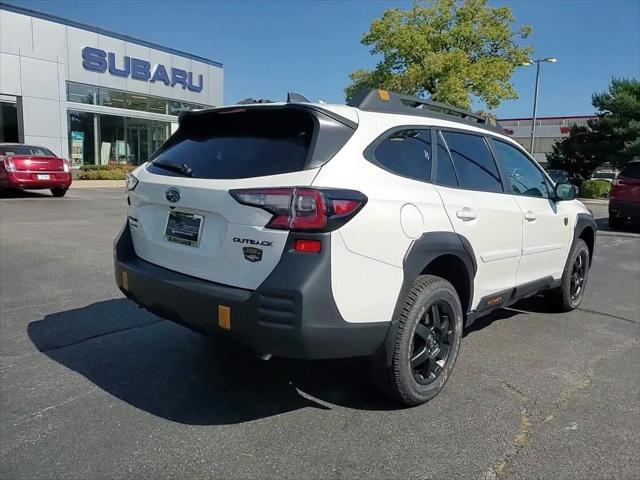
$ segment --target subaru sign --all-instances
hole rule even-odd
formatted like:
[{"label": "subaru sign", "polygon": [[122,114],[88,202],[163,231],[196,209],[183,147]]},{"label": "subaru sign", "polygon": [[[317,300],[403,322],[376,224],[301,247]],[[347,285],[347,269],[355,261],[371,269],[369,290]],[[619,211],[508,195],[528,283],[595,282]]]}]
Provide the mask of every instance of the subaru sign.
[{"label": "subaru sign", "polygon": [[198,74],[198,84],[194,83],[193,72],[188,72],[178,68],[173,68],[167,69],[164,65],[159,64],[154,68],[148,61],[127,56],[125,56],[122,65],[116,66],[116,57],[114,53],[87,46],[82,49],[83,68],[87,70],[102,73],[108,72],[115,76],[134,79],[147,82],[161,82],[168,86],[174,87],[178,84],[184,89],[194,92],[201,92],[203,88],[203,74]]}]

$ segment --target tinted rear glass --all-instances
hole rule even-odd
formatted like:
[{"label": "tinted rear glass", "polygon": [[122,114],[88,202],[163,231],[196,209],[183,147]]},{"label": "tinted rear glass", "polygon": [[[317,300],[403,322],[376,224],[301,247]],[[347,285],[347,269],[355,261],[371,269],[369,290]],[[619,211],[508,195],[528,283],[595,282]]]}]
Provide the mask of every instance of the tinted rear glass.
[{"label": "tinted rear glass", "polygon": [[8,156],[21,155],[44,156],[55,156],[51,151],[43,147],[32,146],[26,145],[6,145],[4,146],[0,146],[0,155]]},{"label": "tinted rear glass", "polygon": [[633,178],[640,178],[640,162],[635,162],[631,163],[628,163],[622,170],[620,174],[620,176]]},{"label": "tinted rear glass", "polygon": [[431,130],[413,129],[406,130],[396,131],[383,140],[377,147],[374,155],[376,162],[384,168],[403,176],[417,180],[426,181],[430,180],[431,172]]},{"label": "tinted rear glass", "polygon": [[[290,109],[244,109],[240,108],[229,113],[211,112],[196,114],[184,120],[180,128],[153,157],[153,162],[183,165],[191,169],[191,176],[195,178],[226,179],[236,179],[281,174],[305,169],[314,132],[314,117],[306,111]],[[164,175],[180,175],[167,169],[156,166],[152,163],[147,169],[153,173]]]},{"label": "tinted rear glass", "polygon": [[493,192],[502,192],[502,185],[496,164],[486,143],[482,136],[447,131],[443,131],[442,134],[446,142],[453,161],[454,167],[460,187],[475,190]]}]

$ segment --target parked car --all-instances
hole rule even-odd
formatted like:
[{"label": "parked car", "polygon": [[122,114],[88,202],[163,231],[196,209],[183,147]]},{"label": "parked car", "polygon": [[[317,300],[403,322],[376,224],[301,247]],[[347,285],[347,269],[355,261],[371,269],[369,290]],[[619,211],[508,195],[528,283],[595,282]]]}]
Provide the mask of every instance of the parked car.
[{"label": "parked car", "polygon": [[577,173],[568,172],[563,170],[552,169],[547,171],[547,173],[555,183],[570,183],[574,185],[579,188],[584,181],[584,177]]},{"label": "parked car", "polygon": [[479,115],[418,98],[373,89],[355,97],[347,106],[303,102],[237,105],[183,113],[176,133],[144,164],[127,177],[128,209],[126,224],[114,243],[115,282],[126,296],[151,312],[203,333],[234,339],[264,356],[312,359],[370,356],[375,385],[400,402],[414,406],[435,397],[449,377],[459,351],[464,326],[493,310],[543,291],[560,312],[575,309],[583,298],[594,248],[596,226],[590,212],[575,198],[576,188],[569,183],[553,183],[533,158],[515,142]]},{"label": "parked car", "polygon": [[617,178],[618,172],[617,172],[613,170],[602,170],[598,171],[598,170],[591,175],[590,179],[593,180],[603,180],[607,181],[611,183]]},{"label": "parked car", "polygon": [[630,220],[635,221],[640,220],[640,160],[635,160],[627,163],[612,184],[609,197],[609,224],[611,228],[618,229],[622,227],[625,221]]},{"label": "parked car", "polygon": [[49,189],[54,197],[63,197],[66,193],[72,182],[69,164],[66,159],[60,158],[44,147],[22,144],[0,143],[0,190],[9,189]]}]

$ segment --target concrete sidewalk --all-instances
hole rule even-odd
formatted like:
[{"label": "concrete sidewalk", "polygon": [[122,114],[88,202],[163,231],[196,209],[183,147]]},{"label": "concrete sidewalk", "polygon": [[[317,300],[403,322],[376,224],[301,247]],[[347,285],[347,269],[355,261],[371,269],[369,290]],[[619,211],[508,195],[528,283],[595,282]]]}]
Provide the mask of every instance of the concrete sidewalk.
[{"label": "concrete sidewalk", "polygon": [[579,198],[580,201],[586,204],[604,205],[608,205],[609,199],[591,199]]},{"label": "concrete sidewalk", "polygon": [[125,188],[125,184],[124,180],[74,180],[71,186],[71,189],[78,188]]}]

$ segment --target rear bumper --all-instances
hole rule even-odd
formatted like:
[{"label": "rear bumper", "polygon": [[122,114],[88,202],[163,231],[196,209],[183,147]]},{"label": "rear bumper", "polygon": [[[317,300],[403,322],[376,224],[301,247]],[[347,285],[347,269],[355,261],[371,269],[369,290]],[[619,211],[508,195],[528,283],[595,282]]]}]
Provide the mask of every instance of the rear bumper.
[{"label": "rear bumper", "polygon": [[[72,177],[70,172],[2,172],[0,175],[0,187],[6,188],[27,189],[40,189],[63,188],[69,188],[72,182]],[[38,179],[37,175],[48,174],[50,179],[44,180]]]},{"label": "rear bumper", "polygon": [[634,220],[640,219],[640,202],[626,201],[617,200],[612,198],[609,202],[609,216],[617,216]]},{"label": "rear bumper", "polygon": [[[154,314],[208,335],[220,335],[244,344],[259,353],[297,359],[323,359],[372,355],[384,343],[390,323],[349,323],[342,320],[331,293],[330,252],[330,234],[304,235],[323,239],[323,251],[317,254],[295,253],[292,247],[296,234],[291,234],[281,260],[276,268],[257,290],[252,291],[198,279],[159,267],[135,256],[128,223],[116,239],[114,247],[115,276],[117,285],[127,297]],[[219,306],[230,308],[230,329],[223,328],[224,320],[219,317]]]}]

